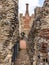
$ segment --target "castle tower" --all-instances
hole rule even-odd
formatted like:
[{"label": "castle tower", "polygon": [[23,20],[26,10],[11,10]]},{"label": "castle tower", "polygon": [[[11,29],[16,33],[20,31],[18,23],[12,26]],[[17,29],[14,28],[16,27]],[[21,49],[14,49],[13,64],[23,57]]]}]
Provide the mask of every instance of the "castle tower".
[{"label": "castle tower", "polygon": [[[31,28],[32,23],[34,19],[34,15],[32,16],[29,15],[29,5],[30,4],[26,3],[26,9],[24,17],[21,13],[20,17],[20,21],[19,24],[20,24],[19,28],[21,33],[24,32],[26,37],[27,37]],[[20,35],[21,37],[21,34]]]}]

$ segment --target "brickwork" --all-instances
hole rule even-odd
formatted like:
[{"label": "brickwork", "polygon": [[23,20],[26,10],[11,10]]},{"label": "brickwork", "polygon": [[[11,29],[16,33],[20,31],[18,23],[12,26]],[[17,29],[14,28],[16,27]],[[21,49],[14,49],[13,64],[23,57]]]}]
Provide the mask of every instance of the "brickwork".
[{"label": "brickwork", "polygon": [[19,20],[19,32],[21,35],[21,32],[24,32],[26,36],[27,36],[31,28],[34,18],[34,14],[33,13],[30,17],[29,12],[29,4],[26,4],[26,9],[24,17],[23,14],[20,13],[19,17],[20,15]]}]

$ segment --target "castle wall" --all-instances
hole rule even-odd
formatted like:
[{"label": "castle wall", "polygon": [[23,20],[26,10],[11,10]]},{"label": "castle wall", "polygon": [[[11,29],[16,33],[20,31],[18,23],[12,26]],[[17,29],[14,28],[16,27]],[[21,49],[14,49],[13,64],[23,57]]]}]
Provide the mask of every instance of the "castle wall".
[{"label": "castle wall", "polygon": [[49,1],[47,0],[45,0],[43,7],[39,8],[41,7],[37,7],[35,10],[35,20],[33,21],[33,25],[28,36],[28,48],[29,46],[28,51],[30,56],[30,60],[33,64],[38,65],[45,65],[45,64],[49,65],[49,58],[48,60],[49,56],[49,50],[48,52],[49,46]]},{"label": "castle wall", "polygon": [[0,65],[11,65],[12,56],[13,52],[12,51],[11,52],[12,48],[16,42],[17,40],[18,34],[19,36],[18,30],[19,26],[18,23],[19,25],[18,18],[18,1],[17,0],[13,1],[15,0],[0,0]]}]

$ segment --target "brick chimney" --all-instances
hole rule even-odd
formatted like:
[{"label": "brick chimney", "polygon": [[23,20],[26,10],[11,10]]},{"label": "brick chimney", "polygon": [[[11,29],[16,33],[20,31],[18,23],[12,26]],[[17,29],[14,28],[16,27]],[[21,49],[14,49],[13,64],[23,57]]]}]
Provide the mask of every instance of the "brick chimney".
[{"label": "brick chimney", "polygon": [[28,15],[29,17],[29,13],[28,6],[30,4],[26,4],[26,10],[25,15]]}]

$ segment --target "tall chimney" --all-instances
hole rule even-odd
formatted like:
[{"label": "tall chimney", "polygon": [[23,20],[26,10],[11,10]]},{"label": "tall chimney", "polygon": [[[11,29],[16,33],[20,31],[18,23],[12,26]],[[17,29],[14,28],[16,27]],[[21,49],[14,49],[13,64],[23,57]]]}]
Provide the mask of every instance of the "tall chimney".
[{"label": "tall chimney", "polygon": [[30,4],[26,4],[26,11],[25,15],[29,15],[28,5]]}]

